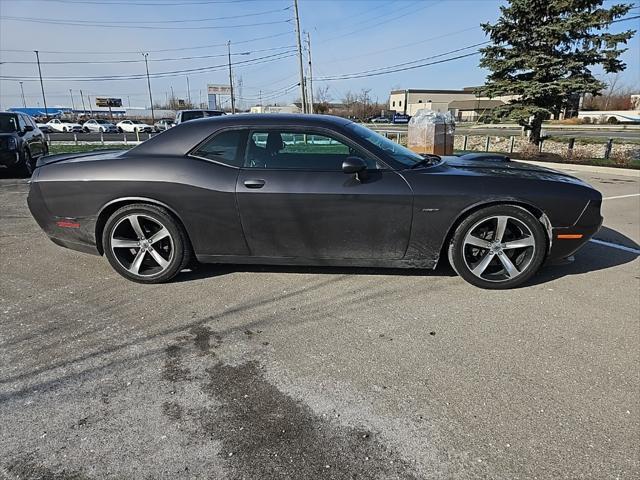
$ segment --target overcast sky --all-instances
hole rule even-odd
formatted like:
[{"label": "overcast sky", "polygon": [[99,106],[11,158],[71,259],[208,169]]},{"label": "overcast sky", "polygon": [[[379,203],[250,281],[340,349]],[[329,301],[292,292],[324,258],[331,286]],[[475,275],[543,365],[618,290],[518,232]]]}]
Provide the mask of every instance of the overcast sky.
[{"label": "overcast sky", "polygon": [[[207,83],[228,84],[226,41],[231,40],[235,75],[241,77],[243,105],[256,104],[261,92],[264,103],[293,101],[300,94],[294,86],[298,79],[292,0],[0,0],[0,76],[11,79],[0,80],[0,109],[21,105],[19,80],[23,81],[27,106],[41,106],[42,101],[34,50],[39,50],[48,106],[71,106],[70,88],[77,108],[82,104],[78,95],[121,97],[125,105],[143,107],[149,104],[142,52],[148,52],[150,74],[163,76],[150,79],[154,100],[163,102],[173,89],[177,98],[187,98],[187,75],[192,101],[205,100]],[[458,88],[483,84],[486,73],[478,65],[478,55],[396,73],[352,79],[329,81],[320,79],[374,70],[398,64],[409,67],[472,53],[479,47],[469,47],[486,40],[478,24],[498,18],[500,0],[299,0],[301,29],[310,33],[315,87],[328,86],[332,101],[340,101],[346,92],[370,88],[373,97],[385,102],[391,88]],[[624,56],[628,67],[619,82],[637,88],[640,82],[640,45],[636,34]],[[637,20],[614,25],[613,31],[639,27]],[[118,76],[133,79],[113,79]]]}]

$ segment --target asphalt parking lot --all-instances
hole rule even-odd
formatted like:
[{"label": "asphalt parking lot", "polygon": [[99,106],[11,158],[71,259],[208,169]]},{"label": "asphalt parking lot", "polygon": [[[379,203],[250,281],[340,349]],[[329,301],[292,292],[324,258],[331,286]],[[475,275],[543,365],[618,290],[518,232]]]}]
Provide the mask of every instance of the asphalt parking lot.
[{"label": "asphalt parking lot", "polygon": [[144,286],[126,281],[113,272],[105,259],[65,250],[50,242],[32,219],[26,207],[27,182],[9,178],[0,179],[0,478],[11,479],[269,479],[274,478],[445,479],[640,479],[640,259],[640,178],[618,174],[578,173],[603,192],[605,223],[595,242],[585,245],[572,264],[546,267],[529,286],[511,291],[483,291],[470,286],[443,267],[434,272],[363,269],[244,267],[202,267],[167,285]]}]

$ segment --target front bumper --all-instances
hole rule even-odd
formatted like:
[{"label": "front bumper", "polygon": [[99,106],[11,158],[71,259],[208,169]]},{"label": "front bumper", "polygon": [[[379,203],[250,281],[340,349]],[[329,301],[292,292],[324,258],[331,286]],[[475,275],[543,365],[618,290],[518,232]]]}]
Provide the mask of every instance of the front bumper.
[{"label": "front bumper", "polygon": [[574,225],[569,227],[551,228],[551,246],[548,257],[548,261],[553,261],[563,259],[571,256],[577,251],[598,232],[603,222],[603,218],[600,212],[601,206],[601,200],[592,200],[587,205],[579,218]]}]

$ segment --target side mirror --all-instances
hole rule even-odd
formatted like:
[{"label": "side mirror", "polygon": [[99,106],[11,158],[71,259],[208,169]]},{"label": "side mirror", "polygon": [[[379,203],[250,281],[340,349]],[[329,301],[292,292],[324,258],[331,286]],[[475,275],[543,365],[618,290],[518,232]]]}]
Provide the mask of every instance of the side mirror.
[{"label": "side mirror", "polygon": [[351,156],[346,158],[343,162],[342,167],[343,172],[349,174],[355,174],[355,178],[358,182],[362,182],[366,176],[367,164],[361,157]]},{"label": "side mirror", "polygon": [[26,132],[29,132],[34,131],[34,127],[30,125],[26,125],[24,128],[25,133]]},{"label": "side mirror", "polygon": [[343,172],[347,174],[357,174],[362,172],[366,170],[367,166],[366,162],[360,157],[351,156],[346,158],[343,162],[342,167]]}]

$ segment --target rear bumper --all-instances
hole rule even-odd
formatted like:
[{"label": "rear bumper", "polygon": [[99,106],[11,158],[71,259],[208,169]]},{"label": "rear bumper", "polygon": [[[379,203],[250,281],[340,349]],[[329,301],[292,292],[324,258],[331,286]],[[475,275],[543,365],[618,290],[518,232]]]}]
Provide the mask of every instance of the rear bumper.
[{"label": "rear bumper", "polygon": [[602,225],[603,219],[600,212],[601,200],[596,201],[590,201],[578,220],[572,227],[552,228],[551,246],[548,257],[549,262],[569,257],[577,251],[596,234]]},{"label": "rear bumper", "polygon": [[[100,255],[95,239],[95,234],[96,218],[92,217],[78,218],[70,218],[57,216],[51,213],[42,197],[38,183],[32,180],[31,186],[27,200],[28,207],[32,215],[40,227],[55,244],[74,250],[95,255]],[[38,170],[36,170],[35,177],[38,173]]]}]

